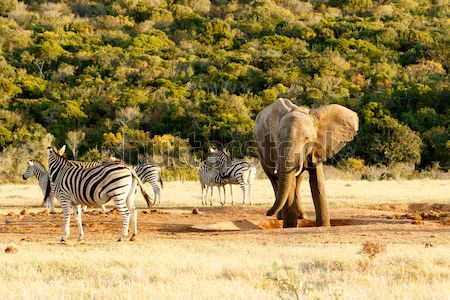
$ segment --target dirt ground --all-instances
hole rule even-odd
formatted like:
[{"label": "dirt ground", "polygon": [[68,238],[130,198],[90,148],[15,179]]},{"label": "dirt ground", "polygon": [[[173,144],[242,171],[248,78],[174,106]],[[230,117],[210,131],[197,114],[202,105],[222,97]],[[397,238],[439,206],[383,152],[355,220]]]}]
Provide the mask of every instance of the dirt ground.
[{"label": "dirt ground", "polygon": [[[280,229],[281,223],[273,218],[265,217],[265,213],[268,207],[263,205],[247,206],[180,207],[172,208],[139,209],[138,216],[138,242],[150,242],[154,239],[177,239],[194,240],[198,239],[229,240],[241,239],[265,241],[278,243],[282,242],[297,243],[360,243],[365,240],[375,239],[387,243],[396,243],[434,245],[450,245],[450,205],[412,204],[402,205],[374,205],[361,208],[331,208],[331,228],[314,228],[314,211],[307,210],[308,219],[302,220],[297,229]],[[63,213],[51,214],[41,208],[27,207],[19,213],[5,212],[0,216],[0,234],[3,242],[20,242],[57,243],[62,233]],[[115,209],[108,208],[108,212],[104,213],[97,209],[91,209],[83,214],[83,221],[85,233],[84,243],[105,241],[109,242],[119,236],[122,224],[121,217]],[[72,214],[71,221],[71,235],[69,242],[77,242],[77,225]],[[194,208],[198,209],[198,214],[193,213]]]}]

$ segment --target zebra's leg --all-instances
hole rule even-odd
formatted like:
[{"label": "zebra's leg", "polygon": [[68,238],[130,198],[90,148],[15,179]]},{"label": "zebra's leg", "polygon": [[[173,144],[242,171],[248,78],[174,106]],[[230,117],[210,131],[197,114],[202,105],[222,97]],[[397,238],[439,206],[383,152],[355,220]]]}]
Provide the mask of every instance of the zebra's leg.
[{"label": "zebra's leg", "polygon": [[213,196],[213,186],[210,186],[211,192],[211,193],[210,197],[211,195],[210,200],[210,206],[212,206]]},{"label": "zebra's leg", "polygon": [[62,237],[61,238],[61,242],[66,242],[70,234],[70,213],[71,203],[70,199],[63,199],[63,198],[59,201],[61,201],[61,207],[63,212],[64,224],[64,232]]},{"label": "zebra's leg", "polygon": [[105,204],[102,204],[101,207],[102,212],[105,213],[106,211]]},{"label": "zebra's leg", "polygon": [[130,192],[127,199],[127,207],[131,215],[132,225],[132,234],[130,238],[130,241],[134,241],[137,235],[137,211],[135,205],[135,194],[134,192]]},{"label": "zebra's leg", "polygon": [[243,195],[242,204],[245,205],[246,199],[246,193],[247,193],[246,189],[246,185],[244,181],[242,180],[240,180],[239,184],[241,188]]},{"label": "zebra's leg", "polygon": [[230,184],[230,188],[231,198],[231,205],[234,205],[233,189],[233,188],[232,184]]},{"label": "zebra's leg", "polygon": [[252,205],[253,195],[253,183],[250,179],[248,183],[249,197],[249,205]]},{"label": "zebra's leg", "polygon": [[161,190],[157,185],[157,192],[158,202],[158,206],[162,205],[161,204]]},{"label": "zebra's leg", "polygon": [[88,209],[87,205],[84,205],[82,208],[83,213],[84,212],[87,212],[87,207]]},{"label": "zebra's leg", "polygon": [[84,231],[82,225],[82,212],[81,205],[74,205],[73,208],[75,216],[77,221],[78,229],[78,241],[81,241],[84,235]]},{"label": "zebra's leg", "polygon": [[56,214],[56,212],[54,206],[54,196],[50,196],[50,197],[47,202],[48,202],[48,204],[50,208],[50,213],[52,214]]},{"label": "zebra's leg", "polygon": [[[130,219],[130,212],[128,208],[127,207],[126,198],[127,200],[127,196],[125,193],[118,195],[112,197],[113,200],[119,212],[122,217],[123,222],[122,233],[118,240],[119,242],[121,241],[128,236],[128,231]],[[133,192],[135,191],[130,191]]]},{"label": "zebra's leg", "polygon": [[219,197],[219,201],[221,205],[223,205],[222,201],[221,190],[221,186],[219,185],[220,186],[216,186],[218,187]]},{"label": "zebra's leg", "polygon": [[224,200],[223,204],[221,201],[222,206],[223,205],[227,204],[226,203],[226,190],[225,186],[227,185],[222,185],[218,188],[221,189],[219,188],[223,188]]},{"label": "zebra's leg", "polygon": [[204,205],[204,188],[202,184],[201,186],[201,197],[202,205]]}]

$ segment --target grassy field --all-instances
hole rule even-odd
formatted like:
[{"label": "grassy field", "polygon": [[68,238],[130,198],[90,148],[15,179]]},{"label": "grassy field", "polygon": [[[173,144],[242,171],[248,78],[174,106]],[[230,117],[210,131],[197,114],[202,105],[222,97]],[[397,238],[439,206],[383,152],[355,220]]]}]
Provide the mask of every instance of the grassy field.
[{"label": "grassy field", "polygon": [[[29,212],[42,212],[43,208],[38,208],[41,198],[39,189],[33,185],[0,185],[0,218],[4,221],[0,228],[0,290],[3,299],[278,299],[448,299],[450,292],[450,228],[437,221],[425,221],[419,224],[411,224],[411,220],[387,219],[384,214],[411,211],[413,203],[423,203],[424,207],[430,207],[434,204],[450,204],[449,182],[433,180],[372,182],[360,181],[327,181],[333,221],[341,221],[342,225],[329,228],[309,228],[261,230],[248,230],[232,232],[205,232],[190,230],[188,224],[211,223],[224,220],[265,219],[264,212],[272,201],[273,193],[267,180],[258,180],[255,187],[255,206],[246,206],[202,208],[200,204],[200,190],[198,182],[167,182],[163,191],[163,204],[167,207],[177,207],[179,211],[199,207],[202,214],[197,215],[179,213],[139,211],[140,236],[136,242],[114,242],[120,227],[119,216],[86,214],[84,219],[86,238],[83,242],[76,242],[76,225],[72,219],[72,238],[65,244],[57,242],[62,230],[62,215],[33,215]],[[303,199],[308,215],[313,215],[309,188],[305,186]],[[383,204],[391,204],[392,212],[373,209]],[[7,245],[17,249],[17,253],[3,253]],[[235,186],[235,201],[240,202],[241,194]],[[25,216],[17,213],[24,208],[28,211]],[[368,242],[368,250],[363,250],[363,244]],[[143,207],[144,203],[141,198],[138,205]]]},{"label": "grassy field", "polygon": [[[326,180],[328,197],[331,207],[342,207],[389,203],[390,204],[426,203],[450,203],[450,180],[414,180],[368,181]],[[162,206],[171,207],[196,206],[201,205],[201,192],[199,183],[190,181],[183,182],[173,181],[164,183],[164,188],[162,192]],[[0,211],[6,207],[12,207],[18,209],[31,204],[40,205],[42,201],[42,194],[36,183],[26,185],[0,185]],[[254,204],[261,205],[269,205],[273,203],[274,194],[270,182],[266,180],[256,180],[254,188]],[[308,181],[304,181],[302,187],[302,200],[305,207],[313,207]],[[240,204],[242,200],[242,193],[238,185],[234,185],[233,190],[235,204]],[[139,193],[136,201],[138,207],[145,207],[145,202]],[[214,188],[215,205],[218,205],[218,191]],[[148,183],[146,187],[150,195],[154,195]],[[227,197],[230,197],[229,187],[227,189]],[[112,207],[113,203],[107,204]]]}]

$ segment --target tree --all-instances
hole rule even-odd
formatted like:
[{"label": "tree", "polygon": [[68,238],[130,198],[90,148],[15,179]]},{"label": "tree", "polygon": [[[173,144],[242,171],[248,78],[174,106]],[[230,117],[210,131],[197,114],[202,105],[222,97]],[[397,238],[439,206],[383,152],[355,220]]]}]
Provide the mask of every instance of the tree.
[{"label": "tree", "polygon": [[356,156],[360,157],[369,163],[374,164],[378,163],[388,165],[397,162],[404,162],[414,164],[419,163],[422,144],[421,139],[418,134],[413,131],[407,126],[400,123],[390,115],[386,108],[381,103],[371,102],[362,109],[362,124],[355,140],[355,144]]},{"label": "tree", "polygon": [[69,131],[67,135],[67,139],[66,142],[71,151],[72,151],[74,159],[77,160],[78,154],[78,150],[77,150],[82,141],[85,139],[85,132],[81,131],[82,130],[78,130],[76,131]]}]

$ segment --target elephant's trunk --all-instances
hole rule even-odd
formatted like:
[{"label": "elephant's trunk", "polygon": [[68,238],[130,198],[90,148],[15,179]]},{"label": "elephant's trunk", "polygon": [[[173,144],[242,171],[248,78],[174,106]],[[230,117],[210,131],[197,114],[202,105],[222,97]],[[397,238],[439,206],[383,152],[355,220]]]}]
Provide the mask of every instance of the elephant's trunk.
[{"label": "elephant's trunk", "polygon": [[279,170],[278,173],[278,188],[277,193],[276,200],[271,208],[267,211],[266,215],[271,216],[278,213],[284,206],[286,202],[290,192],[290,190],[292,186],[292,182],[294,179],[295,168],[294,170],[287,171],[287,172]]}]

